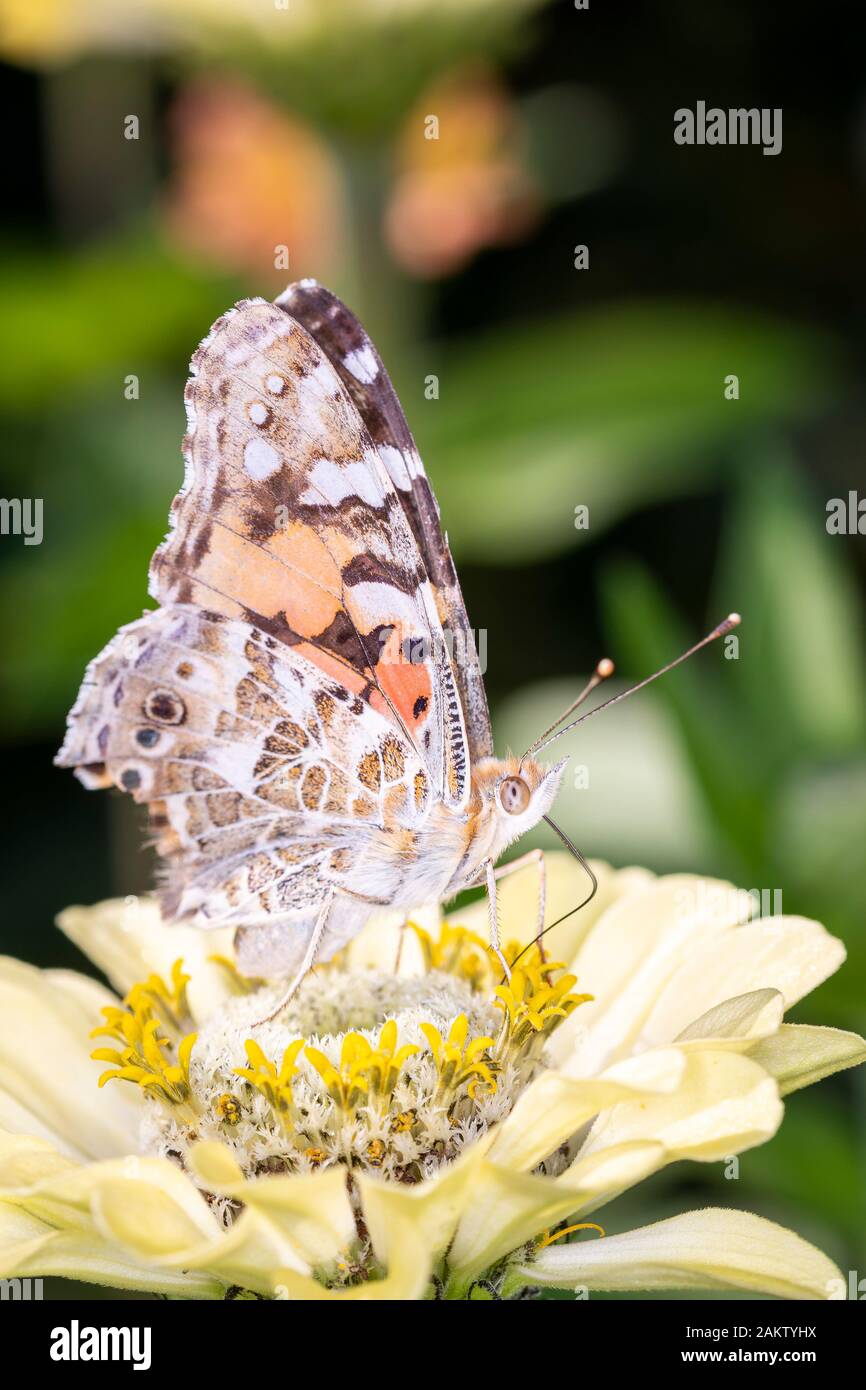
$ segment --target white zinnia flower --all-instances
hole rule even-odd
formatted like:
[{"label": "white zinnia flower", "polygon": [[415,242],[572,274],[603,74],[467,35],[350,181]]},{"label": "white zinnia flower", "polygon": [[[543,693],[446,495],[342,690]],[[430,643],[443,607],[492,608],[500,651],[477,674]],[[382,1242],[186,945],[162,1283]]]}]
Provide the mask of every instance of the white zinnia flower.
[{"label": "white zinnia flower", "polygon": [[[0,1276],[57,1275],[192,1298],[238,1297],[407,1299],[467,1297],[478,1282],[508,1298],[534,1286],[604,1290],[737,1287],[788,1298],[844,1297],[842,1275],[823,1254],[789,1231],[750,1213],[709,1208],[615,1235],[599,1224],[599,1208],[646,1176],[679,1159],[719,1161],[771,1138],[782,1118],[781,1095],[865,1058],[866,1044],[855,1034],[783,1023],[783,1012],[840,965],[844,948],[817,923],[789,916],[749,921],[752,900],[724,883],[596,866],[601,888],[592,905],[548,934],[552,959],[528,951],[505,986],[481,936],[487,905],[479,902],[449,920],[426,908],[405,933],[391,915],[371,924],[339,960],[317,970],[277,1018],[257,1027],[277,987],[238,978],[225,935],[166,926],[150,900],[68,909],[60,925],[102,968],[124,1001],[87,978],[5,960],[0,967]],[[512,956],[531,937],[537,879],[529,869],[502,884],[502,926]],[[548,857],[548,918],[552,921],[578,899],[584,886],[570,859]]]}]

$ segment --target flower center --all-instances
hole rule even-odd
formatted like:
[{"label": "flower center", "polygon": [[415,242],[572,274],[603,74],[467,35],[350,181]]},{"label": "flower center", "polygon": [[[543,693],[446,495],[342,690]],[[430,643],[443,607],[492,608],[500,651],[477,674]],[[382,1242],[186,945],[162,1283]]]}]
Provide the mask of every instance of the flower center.
[{"label": "flower center", "polygon": [[[94,1055],[115,1064],[99,1080],[120,1079],[139,1084],[148,1097],[142,1135],[143,1150],[170,1156],[183,1163],[191,1143],[216,1139],[230,1148],[247,1176],[268,1172],[309,1172],[338,1162],[404,1182],[420,1181],[450,1161],[510,1111],[518,1094],[539,1070],[545,1037],[587,996],[571,993],[576,979],[542,958],[537,948],[523,955],[508,984],[498,984],[499,964],[472,933],[445,925],[437,942],[417,928],[427,969],[424,975],[403,977],[373,970],[351,971],[335,963],[310,974],[289,1004],[274,1019],[258,1023],[279,998],[279,986],[266,985],[230,999],[205,1022],[198,1034],[185,1033],[185,977],[178,961],[169,987],[156,977],[130,991],[125,1008],[105,1009],[106,1025],[97,1031],[121,1042],[121,1051],[100,1047]],[[513,961],[520,948],[514,944],[506,953]]]}]

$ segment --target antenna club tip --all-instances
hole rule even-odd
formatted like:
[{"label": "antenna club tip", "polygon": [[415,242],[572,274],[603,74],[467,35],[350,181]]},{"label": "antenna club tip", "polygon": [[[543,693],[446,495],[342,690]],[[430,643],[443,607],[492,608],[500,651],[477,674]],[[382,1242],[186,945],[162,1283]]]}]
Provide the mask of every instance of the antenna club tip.
[{"label": "antenna club tip", "polygon": [[741,615],[736,612],[732,612],[726,618],[723,626],[727,628],[732,628],[738,626],[741,621]]},{"label": "antenna club tip", "polygon": [[596,674],[601,679],[606,679],[613,675],[615,670],[615,666],[612,660],[608,658],[602,658],[599,662],[596,668]]}]

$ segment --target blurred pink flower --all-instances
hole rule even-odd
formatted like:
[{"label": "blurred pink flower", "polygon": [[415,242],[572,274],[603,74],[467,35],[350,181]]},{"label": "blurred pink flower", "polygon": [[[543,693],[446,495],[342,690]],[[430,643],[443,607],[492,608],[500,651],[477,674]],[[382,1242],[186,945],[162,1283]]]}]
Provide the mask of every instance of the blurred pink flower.
[{"label": "blurred pink flower", "polygon": [[[428,279],[448,275],[467,263],[480,248],[519,240],[535,225],[541,209],[541,196],[523,157],[523,134],[518,110],[494,75],[475,71],[455,75],[427,90],[406,121],[398,146],[397,173],[385,217],[385,236],[396,260],[411,273]],[[431,138],[433,116],[438,123],[437,138]]]},{"label": "blurred pink flower", "polygon": [[[282,281],[310,274],[329,279],[341,254],[344,215],[342,192],[337,166],[326,145],[309,126],[285,113],[254,90],[236,80],[222,78],[197,80],[183,90],[171,115],[171,139],[175,168],[164,210],[166,223],[173,238],[190,254],[235,272]],[[289,265],[275,263],[281,246],[288,249]]]}]

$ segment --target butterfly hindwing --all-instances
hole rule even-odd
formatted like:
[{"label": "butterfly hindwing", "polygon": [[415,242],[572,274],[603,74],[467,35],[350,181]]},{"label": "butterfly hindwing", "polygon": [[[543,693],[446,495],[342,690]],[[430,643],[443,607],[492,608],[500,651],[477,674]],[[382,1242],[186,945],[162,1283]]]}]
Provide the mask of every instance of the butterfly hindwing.
[{"label": "butterfly hindwing", "polygon": [[125,627],[89,666],[58,763],[76,767],[85,786],[117,785],[148,806],[158,846],[167,863],[163,900],[167,912],[208,926],[236,922],[249,926],[287,915],[304,925],[335,889],[364,896],[364,852],[371,834],[409,829],[425,814],[431,795],[426,771],[411,742],[384,717],[297,652],[243,621],[174,604]]}]

